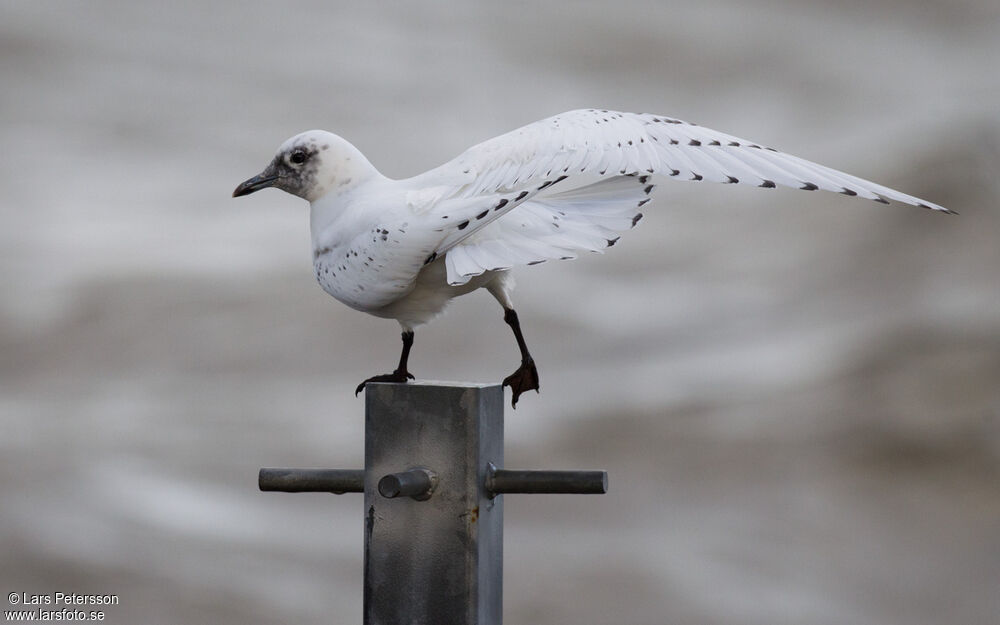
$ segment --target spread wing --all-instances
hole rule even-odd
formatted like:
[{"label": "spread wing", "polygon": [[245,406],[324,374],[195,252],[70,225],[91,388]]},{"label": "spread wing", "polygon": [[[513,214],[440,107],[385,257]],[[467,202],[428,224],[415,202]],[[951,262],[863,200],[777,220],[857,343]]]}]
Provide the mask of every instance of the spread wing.
[{"label": "spread wing", "polygon": [[[669,117],[589,109],[568,112],[545,119],[473,146],[455,159],[408,181],[410,205],[419,213],[430,213],[439,220],[442,237],[434,255],[449,254],[448,282],[461,283],[484,271],[557,258],[571,258],[583,250],[598,251],[638,220],[638,210],[657,181],[668,179],[750,185],[764,188],[787,187],[809,191],[826,190],[887,203],[891,200],[950,213],[946,208],[878,184],[749,141]],[[608,182],[622,177],[634,180],[634,184]]]}]

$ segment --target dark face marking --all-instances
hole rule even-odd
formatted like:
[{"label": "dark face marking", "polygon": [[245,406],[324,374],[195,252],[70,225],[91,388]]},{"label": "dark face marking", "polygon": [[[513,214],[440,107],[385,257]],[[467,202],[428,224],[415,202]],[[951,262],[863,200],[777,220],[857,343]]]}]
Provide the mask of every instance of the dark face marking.
[{"label": "dark face marking", "polygon": [[269,171],[279,176],[274,186],[299,197],[304,197],[309,190],[313,187],[321,159],[315,158],[319,151],[315,143],[303,143],[294,146],[282,154],[276,155],[272,162],[265,171]]}]

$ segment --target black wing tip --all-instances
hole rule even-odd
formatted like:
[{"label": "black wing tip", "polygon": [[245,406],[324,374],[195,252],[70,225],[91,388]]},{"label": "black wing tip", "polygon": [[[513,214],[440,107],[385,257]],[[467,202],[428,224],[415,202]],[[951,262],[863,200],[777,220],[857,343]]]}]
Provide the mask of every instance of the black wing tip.
[{"label": "black wing tip", "polygon": [[[952,215],[958,215],[958,212],[941,206],[931,205],[921,201],[916,202],[902,202],[932,211]],[[889,200],[884,197],[880,196],[872,200],[876,202],[887,205],[891,203]]]},{"label": "black wing tip", "polygon": [[918,202],[917,206],[933,211],[951,215],[959,215],[958,212],[944,207],[932,206],[922,202]]}]

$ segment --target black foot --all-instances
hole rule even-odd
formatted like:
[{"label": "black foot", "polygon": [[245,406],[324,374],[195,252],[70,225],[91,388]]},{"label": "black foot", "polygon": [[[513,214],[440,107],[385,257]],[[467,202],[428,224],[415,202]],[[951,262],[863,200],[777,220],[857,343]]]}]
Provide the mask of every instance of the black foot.
[{"label": "black foot", "polygon": [[534,390],[539,393],[539,378],[537,370],[533,360],[529,358],[528,360],[522,362],[521,366],[512,374],[503,380],[503,387],[510,386],[512,391],[512,408],[516,408],[516,404],[521,394],[529,390]]},{"label": "black foot", "polygon": [[406,383],[408,379],[414,379],[413,375],[406,371],[395,370],[394,373],[377,375],[369,378],[362,382],[356,389],[356,396],[364,389],[367,383],[372,382],[385,382]]}]

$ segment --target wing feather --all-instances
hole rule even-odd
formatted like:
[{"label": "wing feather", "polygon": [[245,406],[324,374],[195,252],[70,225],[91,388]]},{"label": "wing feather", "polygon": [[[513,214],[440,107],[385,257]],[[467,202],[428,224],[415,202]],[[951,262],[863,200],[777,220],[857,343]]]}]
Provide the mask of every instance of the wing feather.
[{"label": "wing feather", "polygon": [[[727,183],[749,183],[758,186],[781,186],[844,192],[871,199],[885,198],[947,212],[944,207],[863,179],[731,135],[664,116],[590,109],[572,111],[533,123],[470,148],[453,160],[410,180],[415,185],[436,186],[453,180],[453,195],[465,197],[523,189],[561,175],[573,176],[589,173],[605,176],[652,173],[684,180],[700,180]],[[461,176],[462,172],[474,174],[471,181]]]},{"label": "wing feather", "polygon": [[602,251],[636,223],[655,181],[670,179],[831,191],[884,202],[893,200],[951,213],[944,207],[843,172],[727,134],[669,117],[589,109],[572,111],[530,124],[472,147],[451,161],[402,183],[408,185],[410,202],[416,211],[433,217],[436,257],[447,254],[448,282],[458,285],[485,271],[561,258],[572,258],[582,251]]}]

